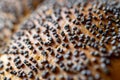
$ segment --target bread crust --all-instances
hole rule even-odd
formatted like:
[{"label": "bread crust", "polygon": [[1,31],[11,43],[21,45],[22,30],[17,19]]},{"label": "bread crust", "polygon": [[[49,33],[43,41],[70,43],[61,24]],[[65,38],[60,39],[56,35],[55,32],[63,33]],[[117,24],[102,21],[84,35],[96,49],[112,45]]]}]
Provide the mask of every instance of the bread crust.
[{"label": "bread crust", "polygon": [[[119,64],[120,56],[120,36],[119,17],[118,19],[119,13],[119,9],[116,4],[105,3],[100,2],[96,3],[84,2],[77,4],[78,2],[67,3],[54,2],[54,3],[47,5],[40,6],[21,26],[17,33],[15,33],[10,41],[10,42],[3,52],[4,53],[1,57],[0,60],[4,62],[1,63],[5,66],[0,70],[5,72],[3,73],[5,74],[1,74],[1,79],[4,79],[5,77],[10,78],[13,80],[17,79],[18,80],[40,80],[95,80],[119,80],[120,62]],[[17,72],[17,74],[12,74],[11,70]],[[57,0],[62,2],[65,0]],[[10,69],[7,72],[6,69]],[[113,9],[110,8],[112,7]]]}]

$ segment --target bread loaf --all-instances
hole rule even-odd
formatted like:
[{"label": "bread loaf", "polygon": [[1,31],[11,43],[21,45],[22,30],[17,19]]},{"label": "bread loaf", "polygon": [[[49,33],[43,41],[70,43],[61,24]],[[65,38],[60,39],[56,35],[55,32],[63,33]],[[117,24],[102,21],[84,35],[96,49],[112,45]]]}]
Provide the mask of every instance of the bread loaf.
[{"label": "bread loaf", "polygon": [[3,53],[0,58],[0,76],[1,80],[120,80],[119,72],[120,70],[120,28],[120,11],[119,2],[111,1],[97,1],[89,2],[77,0],[58,0],[48,5],[44,5],[39,7],[21,26],[19,30],[15,33],[5,49],[1,52]]}]

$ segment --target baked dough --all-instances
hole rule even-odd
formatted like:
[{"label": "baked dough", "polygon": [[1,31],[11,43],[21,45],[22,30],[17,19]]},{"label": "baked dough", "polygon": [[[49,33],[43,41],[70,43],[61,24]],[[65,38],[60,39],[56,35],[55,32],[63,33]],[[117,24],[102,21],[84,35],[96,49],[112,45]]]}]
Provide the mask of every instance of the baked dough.
[{"label": "baked dough", "polygon": [[17,33],[14,34],[8,45],[3,51],[4,54],[1,56],[0,61],[1,74],[0,75],[1,80],[11,79],[12,80],[120,80],[119,72],[120,70],[120,61],[119,63],[120,57],[120,23],[119,19],[120,13],[119,3],[111,1],[112,2],[100,2],[102,1],[94,2],[81,2],[77,1],[73,2],[66,1],[67,5],[63,0],[58,0],[58,2],[56,2],[51,5],[45,6],[47,5],[40,6],[21,26]]}]

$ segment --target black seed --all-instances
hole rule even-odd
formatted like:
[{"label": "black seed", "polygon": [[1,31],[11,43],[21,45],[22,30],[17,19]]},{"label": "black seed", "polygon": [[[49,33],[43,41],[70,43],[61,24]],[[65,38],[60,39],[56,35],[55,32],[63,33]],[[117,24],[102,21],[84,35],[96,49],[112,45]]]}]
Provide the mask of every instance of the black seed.
[{"label": "black seed", "polygon": [[49,74],[48,71],[43,71],[42,74],[42,78],[47,78],[48,74]]},{"label": "black seed", "polygon": [[55,67],[54,65],[51,70],[53,73],[56,73],[57,69],[56,65]]},{"label": "black seed", "polygon": [[41,53],[43,56],[47,56],[47,52],[46,51],[42,51]]},{"label": "black seed", "polygon": [[76,58],[77,57],[79,56],[79,51],[77,50],[75,50],[73,54]]},{"label": "black seed", "polygon": [[67,25],[69,24],[65,25],[64,29],[67,30],[69,29],[69,25]]},{"label": "black seed", "polygon": [[34,76],[33,72],[31,70],[28,74],[29,79],[30,78],[33,78]]},{"label": "black seed", "polygon": [[38,49],[41,50],[42,50],[42,46],[38,46]]}]

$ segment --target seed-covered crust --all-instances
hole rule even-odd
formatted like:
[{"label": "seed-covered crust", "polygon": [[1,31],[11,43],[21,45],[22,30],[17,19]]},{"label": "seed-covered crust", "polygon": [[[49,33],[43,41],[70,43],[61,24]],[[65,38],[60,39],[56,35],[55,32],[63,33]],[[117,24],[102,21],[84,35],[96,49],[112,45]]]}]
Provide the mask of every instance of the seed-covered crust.
[{"label": "seed-covered crust", "polygon": [[39,3],[40,5],[40,1],[43,1],[41,0],[0,0],[0,47],[3,46],[1,47],[5,46],[5,44],[7,41],[11,36],[15,30],[17,26],[15,25],[19,24],[22,19],[25,15],[30,14],[30,12],[32,12]]},{"label": "seed-covered crust", "polygon": [[8,46],[3,52],[4,54],[1,56],[0,61],[0,65],[1,71],[0,78],[3,80],[9,79],[13,80],[17,79],[18,80],[112,80],[119,80],[120,78],[119,74],[120,68],[119,57],[120,59],[120,20],[119,22],[120,11],[119,4],[118,6],[116,5],[120,3],[114,2],[92,2],[94,3],[86,2],[67,2],[64,6],[64,0],[60,0],[59,1],[63,2],[63,3],[58,3],[56,2],[51,5],[47,6],[43,6],[37,9],[37,11],[32,14],[30,18],[25,21],[22,25],[20,30],[16,33],[13,36]]}]

